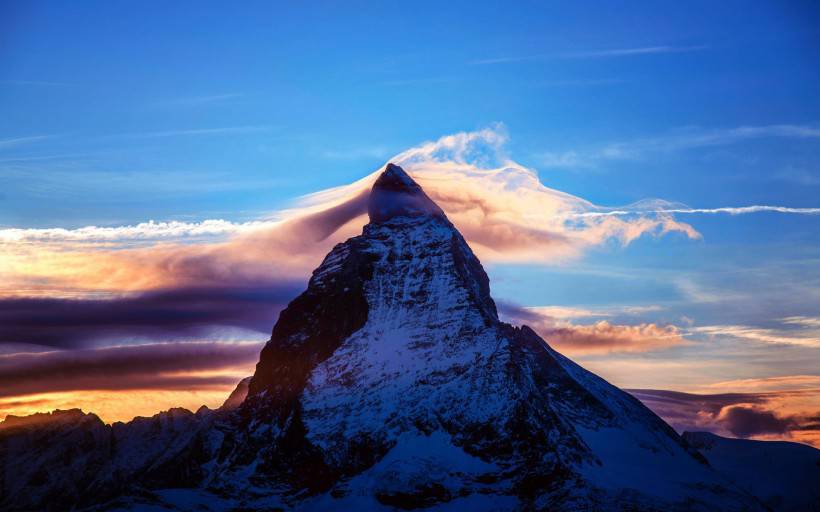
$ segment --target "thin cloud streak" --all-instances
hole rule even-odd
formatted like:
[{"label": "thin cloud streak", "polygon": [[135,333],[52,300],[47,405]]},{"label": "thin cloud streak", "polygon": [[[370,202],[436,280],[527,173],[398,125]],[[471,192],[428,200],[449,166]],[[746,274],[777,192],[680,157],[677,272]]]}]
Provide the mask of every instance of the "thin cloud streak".
[{"label": "thin cloud streak", "polygon": [[202,95],[176,98],[157,102],[157,105],[173,107],[191,107],[200,106],[223,103],[234,99],[242,98],[244,95],[240,93],[225,93],[223,94]]},{"label": "thin cloud streak", "polygon": [[209,219],[199,222],[186,222],[176,221],[160,222],[150,221],[133,225],[110,227],[87,226],[75,229],[53,228],[32,228],[26,229],[14,228],[0,229],[0,241],[8,243],[15,242],[87,242],[144,240],[177,239],[191,237],[207,237],[243,233],[271,227],[278,223],[274,221],[255,221],[236,223],[220,219]]},{"label": "thin cloud streak", "polygon": [[820,332],[813,330],[792,330],[772,329],[741,325],[711,325],[709,326],[694,327],[689,330],[699,335],[721,336],[761,343],[784,345],[795,345],[816,348],[820,348]]},{"label": "thin cloud streak", "polygon": [[820,139],[820,127],[809,125],[775,124],[758,126],[743,126],[719,129],[696,129],[690,128],[673,133],[652,137],[638,138],[634,140],[610,143],[597,148],[584,150],[580,149],[544,152],[537,156],[542,166],[554,168],[594,168],[603,162],[638,159],[649,153],[655,153],[681,151],[699,148],[723,146],[761,138]]},{"label": "thin cloud streak", "polygon": [[665,45],[659,46],[629,48],[583,52],[563,54],[562,58],[571,59],[599,58],[608,57],[619,57],[676,53],[685,53],[706,50],[710,47],[706,45],[686,46],[672,46]]},{"label": "thin cloud streak", "polygon": [[626,209],[592,212],[584,212],[576,214],[573,216],[580,217],[633,216],[638,213],[675,214],[718,214],[723,213],[731,215],[740,215],[753,213],[770,212],[792,214],[796,214],[815,215],[820,214],[820,208],[800,208],[780,206],[764,205],[751,205],[753,206],[733,207],[701,208],[675,208],[653,209],[648,210],[644,209]]},{"label": "thin cloud streak", "polygon": [[53,137],[53,135],[40,135],[36,136],[19,137],[4,139],[0,140],[0,150],[5,149],[12,148],[17,146],[48,139]]},{"label": "thin cloud streak", "polygon": [[490,65],[532,61],[556,59],[563,59],[567,60],[580,59],[610,58],[677,53],[685,53],[705,50],[709,48],[707,45],[688,46],[656,46],[628,48],[550,54],[543,54],[516,56],[510,56],[482,59],[469,62],[473,65]]},{"label": "thin cloud streak", "polygon": [[35,86],[58,87],[71,87],[75,85],[70,83],[62,82],[47,81],[33,80],[0,80],[0,84],[7,85]]},{"label": "thin cloud streak", "polygon": [[245,126],[218,127],[214,128],[190,129],[149,132],[139,132],[114,135],[111,137],[150,138],[158,138],[184,136],[216,135],[227,134],[238,134],[262,132],[270,130],[273,127],[266,125],[249,125]]}]

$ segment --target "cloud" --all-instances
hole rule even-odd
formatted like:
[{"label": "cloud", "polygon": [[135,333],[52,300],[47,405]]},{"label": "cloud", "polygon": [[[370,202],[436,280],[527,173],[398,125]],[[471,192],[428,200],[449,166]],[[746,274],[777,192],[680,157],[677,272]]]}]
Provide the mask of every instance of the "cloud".
[{"label": "cloud", "polygon": [[799,391],[816,389],[820,389],[820,375],[787,375],[773,377],[742,379],[738,379],[711,383],[706,387],[717,389],[727,389],[760,392],[777,391],[790,391],[795,390]]},{"label": "cloud", "polygon": [[761,205],[757,205],[737,207],[699,208],[679,207],[675,207],[647,209],[640,205],[638,205],[633,208],[621,209],[605,210],[594,212],[584,212],[577,215],[581,217],[633,216],[639,213],[672,214],[718,214],[723,213],[731,215],[737,215],[766,212],[815,215],[820,214],[820,207],[816,208],[798,208],[781,206]]},{"label": "cloud", "polygon": [[772,125],[744,126],[728,128],[707,129],[703,128],[684,128],[672,133],[651,137],[636,138],[632,140],[609,143],[596,148],[546,152],[539,154],[542,164],[549,167],[578,168],[585,168],[595,167],[606,161],[631,160],[639,159],[647,154],[673,152],[708,147],[724,146],[751,140],[766,138],[782,138],[811,140],[820,138],[820,127],[809,125],[774,124]]},{"label": "cloud", "polygon": [[535,172],[509,159],[503,151],[507,138],[501,125],[489,129],[447,136],[400,153],[391,160],[405,168],[443,209],[484,260],[500,261],[554,262],[578,257],[588,249],[609,242],[626,245],[643,235],[659,235],[675,231],[697,238],[698,234],[692,227],[674,220],[670,215],[640,214],[631,219],[577,217],[578,212],[597,211],[597,206],[583,199],[543,186]]},{"label": "cloud", "polygon": [[707,45],[685,46],[674,46],[664,45],[660,46],[639,47],[593,51],[570,53],[564,54],[563,58],[576,59],[638,56],[677,53],[685,53],[705,50],[709,48]]},{"label": "cloud", "polygon": [[[69,231],[47,231],[7,232],[7,239],[24,237],[22,241],[0,244],[0,296],[73,296],[80,294],[116,293],[166,289],[202,287],[231,289],[265,283],[304,281],[334,244],[359,232],[361,224],[352,220],[362,218],[366,210],[367,195],[361,193],[330,205],[324,204],[315,208],[307,206],[295,212],[282,212],[283,219],[269,223],[229,225],[220,222],[203,225],[149,223],[137,229],[125,228],[112,230],[93,228]],[[228,240],[191,243],[184,238],[156,244],[131,246],[135,237],[149,238],[176,232],[187,236],[216,230],[235,231]],[[43,235],[55,237],[44,242],[30,240]]]},{"label": "cloud", "polygon": [[622,79],[558,79],[556,80],[544,80],[535,82],[532,84],[541,87],[583,87],[592,86],[615,85],[625,83],[626,81]]},{"label": "cloud", "polygon": [[378,159],[389,156],[389,151],[386,147],[380,146],[373,146],[371,147],[364,147],[341,150],[328,150],[323,152],[322,156],[327,159],[336,160]]},{"label": "cloud", "polygon": [[115,135],[112,137],[129,137],[138,138],[142,137],[151,138],[161,138],[166,137],[189,136],[211,135],[234,134],[242,134],[268,131],[273,127],[266,125],[248,125],[244,126],[234,126],[224,127],[206,128],[171,130],[163,131],[130,133]]},{"label": "cloud", "polygon": [[516,56],[509,56],[476,60],[471,62],[472,65],[492,65],[555,59],[565,59],[569,60],[582,59],[609,58],[664,54],[683,53],[705,50],[709,47],[704,45],[692,46],[674,46],[665,45],[661,46],[654,46],[599,50],[559,53]]},{"label": "cloud", "polygon": [[7,85],[17,85],[26,86],[30,85],[35,86],[58,87],[70,87],[74,86],[74,84],[63,82],[48,81],[32,80],[0,80],[0,84]]},{"label": "cloud", "polygon": [[781,321],[786,324],[795,325],[802,327],[813,328],[820,328],[820,317],[796,316],[792,316],[781,319]]},{"label": "cloud", "polygon": [[240,93],[225,93],[221,94],[201,95],[176,98],[159,102],[156,104],[161,106],[176,107],[195,107],[222,103],[243,97],[244,95]]},{"label": "cloud", "polygon": [[605,320],[600,320],[591,324],[581,325],[571,323],[561,318],[581,318],[595,315],[588,311],[563,308],[557,310],[553,308],[523,308],[502,302],[498,303],[499,311],[504,319],[515,324],[525,324],[532,328],[554,348],[569,355],[594,354],[605,354],[619,352],[645,352],[670,348],[685,343],[680,330],[675,325],[660,325],[653,323],[642,323],[635,325],[618,325]]},{"label": "cloud", "polygon": [[727,430],[736,436],[744,438],[765,434],[784,434],[795,427],[796,422],[793,418],[785,417],[780,417],[771,411],[758,407],[751,407],[740,405],[734,405],[723,408],[717,418]]},{"label": "cloud", "polygon": [[220,219],[210,219],[198,222],[184,222],[178,221],[156,222],[152,220],[134,225],[110,227],[87,226],[75,229],[53,228],[31,228],[27,229],[13,228],[0,229],[0,241],[5,243],[22,242],[88,242],[175,239],[194,237],[203,237],[236,234],[273,226],[276,222],[268,221],[256,221],[236,223]]},{"label": "cloud", "polygon": [[711,336],[723,336],[760,343],[795,345],[810,347],[820,347],[820,333],[817,329],[799,330],[793,330],[775,329],[741,325],[712,325],[689,328],[691,332]]},{"label": "cloud", "polygon": [[54,137],[51,135],[39,135],[37,136],[18,137],[14,138],[0,139],[0,150],[4,149],[13,148],[17,146],[48,139]]},{"label": "cloud", "polygon": [[271,329],[279,311],[301,289],[301,284],[269,282],[242,287],[184,288],[154,291],[118,298],[93,299],[15,298],[0,299],[0,344],[27,344],[65,348],[87,346],[95,341],[121,342],[136,339],[159,339],[188,338],[208,335],[219,329],[244,329],[265,333]]},{"label": "cloud", "polygon": [[450,83],[456,82],[457,79],[450,77],[432,77],[428,78],[421,78],[382,81],[380,85],[394,87],[408,86],[425,85],[430,85]]},{"label": "cloud", "polygon": [[769,439],[785,439],[820,446],[820,426],[817,421],[818,409],[811,409],[820,405],[820,389],[809,389],[798,391],[774,391],[745,393],[695,394],[664,390],[642,389],[629,389],[628,391],[672,425],[678,432],[689,431],[707,431],[730,437]]},{"label": "cloud", "polygon": [[[213,219],[199,223],[150,222],[131,226],[101,228],[92,226],[73,230],[56,229],[0,229],[0,261],[4,262],[0,294],[24,294],[64,291],[130,291],[217,283],[231,288],[236,282],[308,274],[334,244],[358,233],[366,220],[366,203],[370,187],[383,169],[379,169],[354,183],[304,196],[292,209],[274,213],[267,219],[242,224]],[[637,212],[632,218],[606,217],[578,217],[579,213],[600,210],[592,202],[543,186],[534,172],[505,157],[503,146],[507,139],[502,126],[451,135],[402,152],[390,160],[404,167],[442,207],[484,261],[517,261],[555,263],[582,256],[590,248],[609,243],[625,246],[643,235],[656,236],[677,231],[693,239],[699,236],[692,226],[676,221],[671,215]],[[190,240],[199,235],[230,237],[222,240]],[[163,242],[134,247],[134,240]]]},{"label": "cloud", "polygon": [[18,397],[35,394],[84,390],[172,389],[197,390],[215,386],[221,388],[236,382],[237,378],[248,374],[257,360],[262,346],[262,341],[237,343],[213,342],[180,342],[108,347],[104,348],[53,351],[41,353],[22,353],[0,356],[0,397]]}]

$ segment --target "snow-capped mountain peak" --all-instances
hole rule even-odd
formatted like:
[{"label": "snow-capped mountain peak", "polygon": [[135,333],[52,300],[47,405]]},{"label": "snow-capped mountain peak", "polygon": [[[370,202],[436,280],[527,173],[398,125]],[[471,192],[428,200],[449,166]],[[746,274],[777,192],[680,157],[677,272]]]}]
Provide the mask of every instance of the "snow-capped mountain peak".
[{"label": "snow-capped mountain peak", "polygon": [[371,222],[377,223],[386,221],[394,217],[403,216],[434,215],[439,217],[444,215],[442,211],[426,194],[421,188],[403,169],[389,162],[373,186],[369,197],[368,211]]},{"label": "snow-capped mountain peak", "polygon": [[[148,500],[167,508],[224,510],[239,509],[367,510],[419,508],[489,510],[762,510],[755,498],[712,470],[702,456],[637,400],[557,353],[530,328],[507,325],[498,318],[487,275],[465,240],[442,211],[402,169],[389,163],[370,191],[369,222],[361,234],[335,246],[313,273],[306,290],[282,311],[239,406],[245,383],[220,410],[185,415],[174,411],[111,428],[97,427],[95,442],[82,444],[89,461],[63,477],[69,482],[25,493],[37,471],[0,478],[4,508],[59,509],[66,501],[53,501],[55,489],[72,489],[71,504],[117,499],[129,506]],[[57,453],[41,460],[52,461],[73,452],[56,435],[6,435],[0,430],[0,461],[5,469],[29,462],[17,447],[29,438]]]}]

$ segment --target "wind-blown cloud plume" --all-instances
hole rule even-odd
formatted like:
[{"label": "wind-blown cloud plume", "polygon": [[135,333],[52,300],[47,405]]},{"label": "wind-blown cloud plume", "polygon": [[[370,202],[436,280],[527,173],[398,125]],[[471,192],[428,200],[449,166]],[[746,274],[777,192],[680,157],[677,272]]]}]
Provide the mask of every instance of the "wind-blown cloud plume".
[{"label": "wind-blown cloud plume", "polygon": [[[269,218],[243,224],[211,219],[198,223],[152,222],[120,227],[89,227],[77,229],[0,229],[3,288],[0,293],[7,295],[27,295],[45,291],[132,291],[207,283],[222,286],[285,275],[306,275],[335,243],[358,233],[365,222],[368,190],[382,169],[377,170],[355,183],[305,196],[292,209],[273,213]],[[625,245],[646,234],[657,235],[676,231],[694,239],[699,236],[695,229],[665,213],[639,211],[631,218],[578,216],[600,208],[580,198],[543,186],[534,172],[507,158],[502,150],[507,138],[501,126],[488,129],[446,136],[398,154],[389,160],[404,167],[437,201],[485,261],[528,261],[551,263],[581,256],[589,248],[610,242]]]}]

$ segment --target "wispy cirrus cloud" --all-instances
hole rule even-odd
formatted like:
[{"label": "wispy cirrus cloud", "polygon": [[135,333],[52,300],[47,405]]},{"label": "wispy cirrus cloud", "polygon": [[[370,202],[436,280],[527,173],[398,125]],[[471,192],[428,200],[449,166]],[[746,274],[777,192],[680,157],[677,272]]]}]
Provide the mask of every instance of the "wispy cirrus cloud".
[{"label": "wispy cirrus cloud", "polygon": [[442,84],[453,83],[457,81],[457,79],[453,77],[430,77],[426,78],[412,78],[396,80],[388,80],[381,82],[381,85],[393,87],[410,86],[418,86]]},{"label": "wispy cirrus cloud", "polygon": [[607,161],[628,160],[638,159],[650,153],[681,151],[699,148],[721,146],[739,143],[745,141],[766,138],[784,138],[809,140],[820,139],[820,127],[812,125],[772,124],[773,125],[745,126],[713,129],[695,128],[687,128],[666,134],[604,144],[598,147],[542,152],[536,156],[544,167],[565,168],[588,168],[597,166]]},{"label": "wispy cirrus cloud", "polygon": [[770,377],[739,379],[714,382],[706,385],[703,387],[715,390],[727,390],[743,392],[754,392],[795,391],[820,389],[820,375],[807,375],[787,375]]},{"label": "wispy cirrus cloud", "polygon": [[562,54],[562,58],[573,59],[603,58],[612,57],[622,57],[646,55],[685,53],[701,51],[709,49],[708,45],[673,46],[671,45],[661,45],[659,46],[651,46],[588,51],[569,53]]},{"label": "wispy cirrus cloud", "polygon": [[111,137],[146,138],[156,138],[186,136],[202,136],[232,134],[243,134],[269,131],[273,128],[268,125],[244,125],[240,126],[234,126],[207,128],[201,128],[157,131],[149,132],[137,132],[114,135]]},{"label": "wispy cirrus cloud", "polygon": [[239,93],[223,93],[221,94],[196,95],[181,97],[158,101],[155,105],[166,107],[196,107],[220,104],[243,98],[245,94]]},{"label": "wispy cirrus cloud", "polygon": [[[637,204],[625,209],[603,209],[599,211],[583,212],[576,215],[580,217],[632,216],[639,212],[665,214],[719,214],[738,215],[769,212],[776,213],[792,214],[815,215],[820,214],[820,207],[810,207],[806,208],[766,205],[757,205],[734,207],[700,208],[693,208],[657,201],[654,207],[647,208],[646,204]],[[663,206],[669,204],[668,208]]]},{"label": "wispy cirrus cloud", "polygon": [[70,83],[64,82],[41,80],[0,80],[0,84],[4,85],[23,86],[33,86],[56,87],[70,87],[76,85]]},{"label": "wispy cirrus cloud", "polygon": [[37,136],[14,137],[12,138],[0,139],[0,150],[6,149],[10,149],[19,146],[52,138],[55,136],[53,135],[35,135]]},{"label": "wispy cirrus cloud", "polygon": [[610,58],[650,55],[684,53],[707,50],[709,46],[705,45],[683,46],[660,45],[652,46],[607,49],[571,52],[507,56],[475,60],[469,63],[475,65],[492,65],[556,59],[587,59]]},{"label": "wispy cirrus cloud", "polygon": [[709,336],[720,336],[759,343],[793,345],[820,348],[820,329],[783,329],[769,328],[741,325],[710,325],[690,328],[691,333]]},{"label": "wispy cirrus cloud", "polygon": [[344,149],[330,149],[326,150],[321,153],[322,157],[332,160],[347,160],[370,159],[387,158],[390,154],[390,150],[384,146],[369,146]]}]

